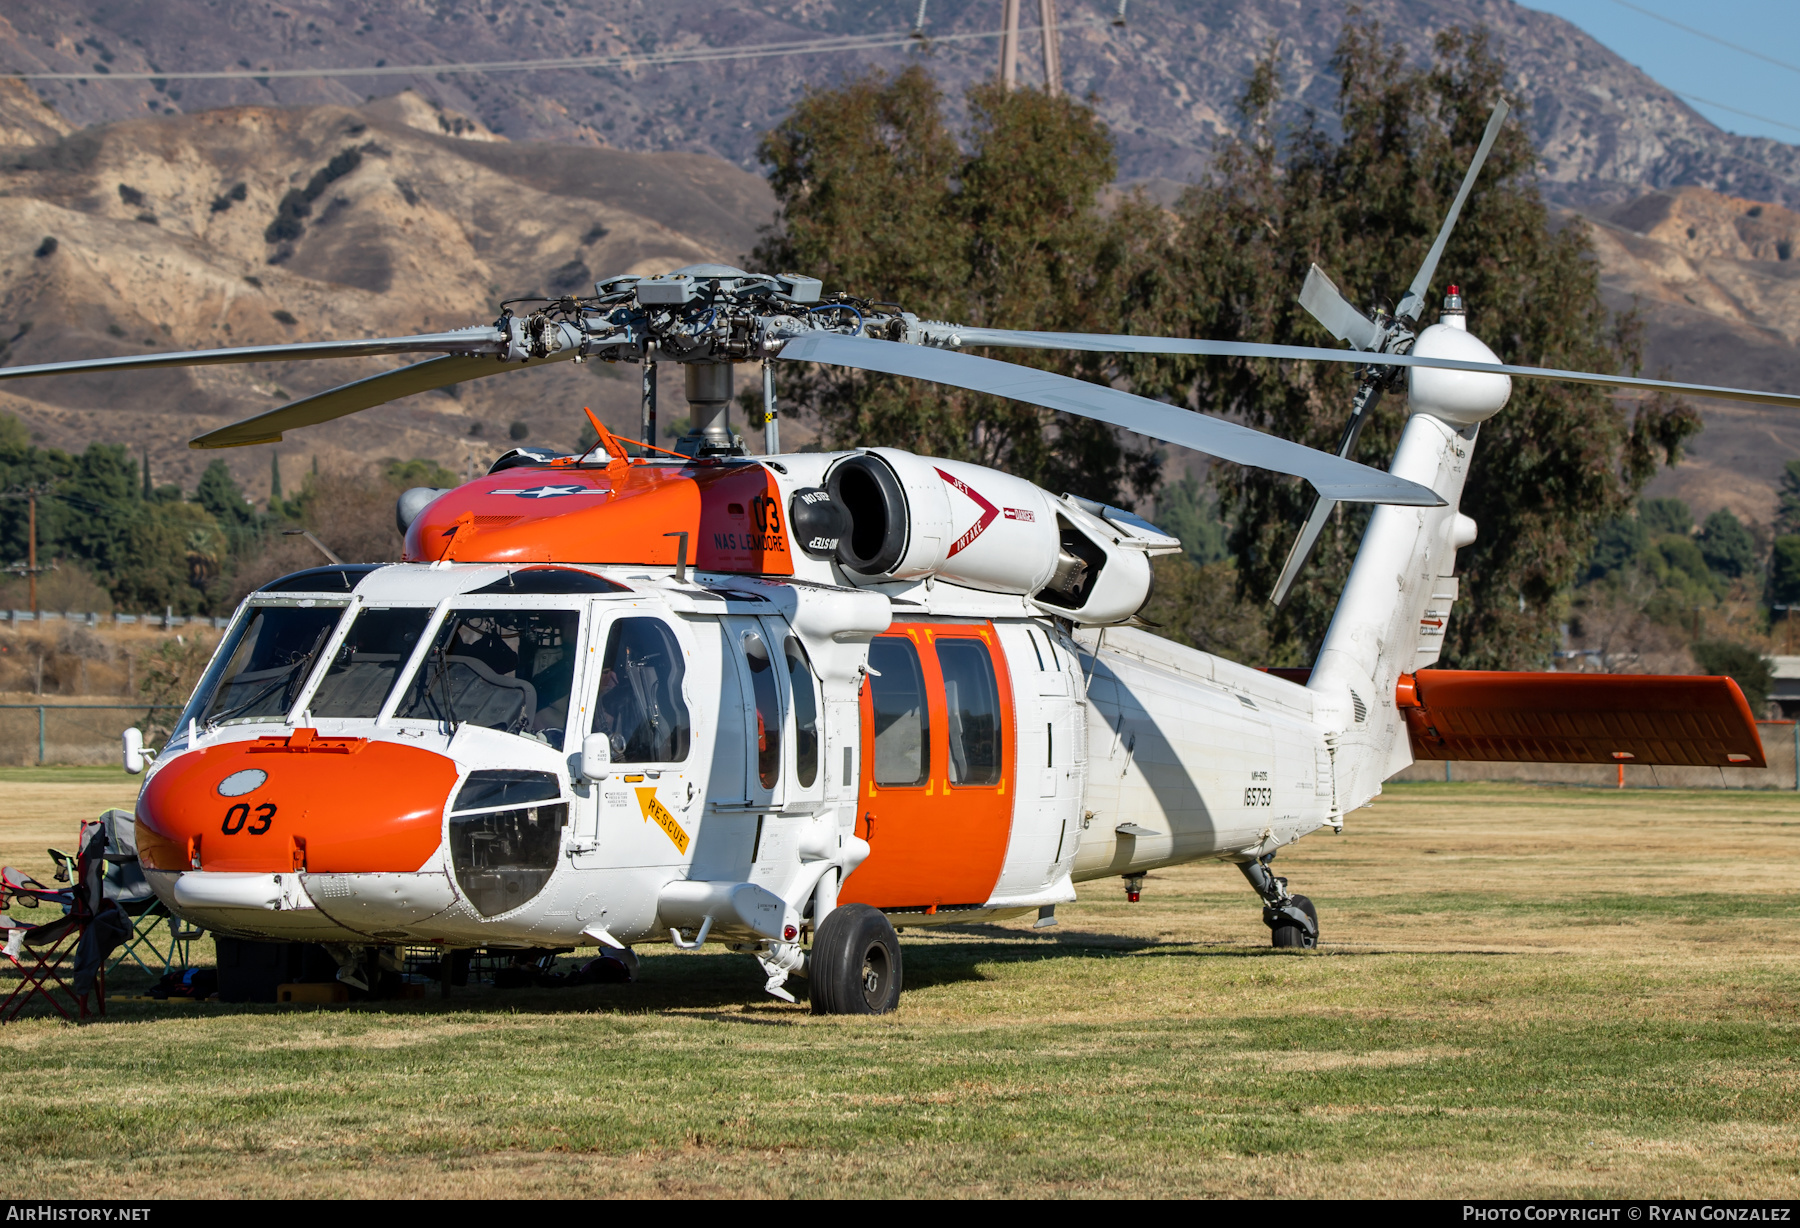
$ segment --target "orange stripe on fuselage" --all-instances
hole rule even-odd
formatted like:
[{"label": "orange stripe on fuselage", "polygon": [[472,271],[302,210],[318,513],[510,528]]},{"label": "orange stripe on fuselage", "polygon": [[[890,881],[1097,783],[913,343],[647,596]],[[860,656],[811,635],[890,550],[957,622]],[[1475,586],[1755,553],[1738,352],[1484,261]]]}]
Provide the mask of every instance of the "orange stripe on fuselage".
[{"label": "orange stripe on fuselage", "polygon": [[[774,476],[756,463],[708,463],[692,465],[637,464],[626,467],[553,467],[508,469],[476,480],[443,495],[424,510],[408,530],[404,557],[409,561],[439,561],[452,551],[456,562],[562,562],[674,566],[682,531],[688,534],[688,563],[702,570],[749,574],[792,575],[793,565],[786,514]],[[506,524],[496,519],[517,516]]]},{"label": "orange stripe on fuselage", "polygon": [[[365,742],[353,753],[331,753],[350,739],[311,741],[303,728],[294,735],[301,745],[287,751],[277,739],[234,742],[181,755],[158,770],[141,793],[136,810],[139,855],[146,869],[190,870],[189,839],[199,837],[201,868],[209,871],[282,872],[294,870],[297,850],[303,847],[307,870],[316,873],[413,872],[426,862],[441,842],[442,815],[458,773],[452,760],[430,751],[386,742]],[[221,781],[248,768],[268,775],[258,787],[235,797],[219,795]]]}]

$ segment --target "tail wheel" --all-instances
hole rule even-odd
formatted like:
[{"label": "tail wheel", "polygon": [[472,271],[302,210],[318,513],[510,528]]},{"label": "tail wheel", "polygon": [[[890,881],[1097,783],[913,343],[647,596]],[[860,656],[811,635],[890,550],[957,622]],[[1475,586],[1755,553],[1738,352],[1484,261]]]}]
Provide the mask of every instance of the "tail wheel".
[{"label": "tail wheel", "polygon": [[861,903],[841,906],[829,913],[815,934],[808,973],[812,1011],[816,1014],[850,1014],[881,1015],[896,1009],[902,988],[902,960],[897,934],[883,912]]},{"label": "tail wheel", "polygon": [[1317,946],[1318,916],[1316,908],[1308,896],[1296,895],[1291,898],[1292,904],[1297,907],[1313,921],[1313,933],[1309,934],[1302,927],[1295,925],[1274,926],[1271,931],[1272,945],[1277,948],[1310,949]]}]

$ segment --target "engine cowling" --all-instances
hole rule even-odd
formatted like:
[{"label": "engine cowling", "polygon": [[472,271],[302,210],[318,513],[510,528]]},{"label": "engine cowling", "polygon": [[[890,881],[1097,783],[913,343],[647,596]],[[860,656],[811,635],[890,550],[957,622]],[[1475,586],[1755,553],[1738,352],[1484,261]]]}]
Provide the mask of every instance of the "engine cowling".
[{"label": "engine cowling", "polygon": [[827,476],[827,489],[848,524],[836,557],[853,583],[871,584],[934,578],[976,590],[1029,596],[1042,608],[1081,623],[1112,623],[1128,619],[1148,598],[1150,575],[1148,553],[1178,546],[1173,539],[1103,518],[1069,497],[1057,497],[1032,483],[989,468],[888,449],[869,449],[838,462]]}]

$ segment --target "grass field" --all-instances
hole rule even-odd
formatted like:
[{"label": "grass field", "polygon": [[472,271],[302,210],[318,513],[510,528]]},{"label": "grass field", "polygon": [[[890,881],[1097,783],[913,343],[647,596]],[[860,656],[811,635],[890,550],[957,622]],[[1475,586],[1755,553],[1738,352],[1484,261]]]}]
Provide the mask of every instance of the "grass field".
[{"label": "grass field", "polygon": [[[1137,906],[1112,882],[1090,884],[1048,932],[1020,924],[904,934],[907,990],[900,1012],[882,1019],[819,1018],[766,997],[748,957],[647,952],[640,984],[555,991],[469,991],[449,999],[341,1009],[118,1002],[107,1020],[78,1028],[34,1018],[1,1029],[3,1197],[79,1191],[119,1196],[1036,1195],[1800,1196],[1800,956],[1800,799],[1791,795],[1582,790],[1500,785],[1407,785],[1285,854],[1276,865],[1319,905],[1326,944],[1316,953],[1272,952],[1251,892],[1229,867],[1193,867],[1152,875]],[[131,779],[94,770],[0,772],[0,858],[38,872],[46,842],[67,848],[74,817],[131,801]]]}]

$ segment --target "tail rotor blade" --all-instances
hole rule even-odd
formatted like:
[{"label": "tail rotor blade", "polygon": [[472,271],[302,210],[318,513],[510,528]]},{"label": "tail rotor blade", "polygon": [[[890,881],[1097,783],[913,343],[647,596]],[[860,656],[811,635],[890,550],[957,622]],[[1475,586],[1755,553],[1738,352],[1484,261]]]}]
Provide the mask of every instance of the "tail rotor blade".
[{"label": "tail rotor blade", "polygon": [[1279,607],[1285,603],[1293,585],[1338,501],[1319,497],[1292,548],[1270,598],[1272,604]]},{"label": "tail rotor blade", "polygon": [[1397,317],[1415,322],[1420,318],[1439,262],[1458,218],[1509,112],[1508,104],[1502,100],[1496,104],[1479,145],[1456,196],[1424,261],[1396,311]]},{"label": "tail rotor blade", "polygon": [[1334,337],[1361,351],[1374,351],[1380,348],[1384,330],[1354,307],[1342,294],[1331,279],[1314,263],[1310,268],[1297,301]]}]

